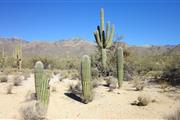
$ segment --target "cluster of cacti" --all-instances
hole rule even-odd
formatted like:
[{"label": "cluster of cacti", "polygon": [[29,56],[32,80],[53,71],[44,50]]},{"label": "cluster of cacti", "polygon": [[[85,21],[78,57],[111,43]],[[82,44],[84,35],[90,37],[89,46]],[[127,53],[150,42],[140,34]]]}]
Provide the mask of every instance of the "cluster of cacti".
[{"label": "cluster of cacti", "polygon": [[42,62],[40,61],[38,61],[37,63],[36,61],[34,73],[35,81],[35,88],[37,100],[39,101],[46,107],[48,106],[49,100],[50,91],[49,84],[49,80],[46,75],[45,73],[44,75],[44,67]]},{"label": "cluster of cacti", "polygon": [[4,48],[3,48],[1,56],[1,71],[3,72],[4,71],[5,61],[5,57]]},{"label": "cluster of cacti", "polygon": [[106,68],[107,55],[106,51],[107,51],[106,49],[112,46],[112,41],[114,34],[114,25],[112,25],[111,31],[110,28],[110,22],[107,22],[106,29],[106,30],[105,32],[104,25],[104,12],[103,8],[101,8],[100,17],[100,26],[97,26],[97,29],[95,33],[94,31],[94,37],[95,35],[96,42],[98,45],[100,49],[101,53],[101,60],[103,68]]},{"label": "cluster of cacti", "polygon": [[22,45],[21,40],[18,46],[17,45],[14,51],[13,52],[13,57],[15,60],[16,68],[17,66],[18,70],[21,70],[22,66]]},{"label": "cluster of cacti", "polygon": [[83,101],[84,103],[88,103],[88,102],[92,101],[93,97],[92,95],[92,91],[91,76],[91,61],[89,57],[90,56],[84,55],[81,62],[81,73],[82,85]]},{"label": "cluster of cacti", "polygon": [[123,49],[120,47],[118,47],[116,52],[117,56],[116,54],[117,60],[117,72],[118,84],[119,89],[121,86],[122,86],[124,73],[123,68]]}]

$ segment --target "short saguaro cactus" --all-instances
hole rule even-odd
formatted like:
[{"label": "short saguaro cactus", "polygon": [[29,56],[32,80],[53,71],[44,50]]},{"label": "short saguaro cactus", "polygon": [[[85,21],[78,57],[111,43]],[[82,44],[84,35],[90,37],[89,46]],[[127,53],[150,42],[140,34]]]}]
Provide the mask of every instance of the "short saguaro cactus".
[{"label": "short saguaro cactus", "polygon": [[82,85],[83,101],[83,102],[87,104],[88,103],[91,101],[92,101],[93,97],[92,95],[92,91],[91,76],[91,61],[89,57],[90,56],[84,55],[81,62],[81,73]]},{"label": "short saguaro cactus", "polygon": [[37,100],[39,101],[46,107],[48,106],[50,93],[49,82],[48,78],[47,77],[44,73],[44,67],[42,62],[40,61],[38,61],[37,63],[36,61],[34,73],[35,81],[35,88]]},{"label": "short saguaro cactus", "polygon": [[118,47],[116,51],[117,61],[117,71],[118,85],[119,88],[122,86],[124,74],[124,70],[122,69],[124,69],[123,64],[123,49],[120,47]]}]

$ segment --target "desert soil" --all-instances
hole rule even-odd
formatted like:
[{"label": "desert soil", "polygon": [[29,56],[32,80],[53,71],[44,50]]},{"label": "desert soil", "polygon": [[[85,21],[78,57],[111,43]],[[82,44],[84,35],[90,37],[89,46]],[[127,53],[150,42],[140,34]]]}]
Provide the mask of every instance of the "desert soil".
[{"label": "desert soil", "polygon": [[[69,84],[76,84],[78,81],[65,79],[61,82],[58,81],[58,76],[54,76],[52,79],[51,85],[55,87],[56,91],[51,93],[49,106],[47,115],[48,119],[107,119],[163,119],[167,115],[171,113],[177,109],[180,104],[180,90],[178,89],[174,91],[168,92],[160,92],[162,91],[159,87],[159,85],[149,85],[145,87],[143,91],[135,91],[130,82],[124,82],[123,87],[112,92],[108,92],[108,87],[102,85],[96,88],[95,89],[94,100],[88,104],[84,104],[77,100],[73,99],[67,95],[68,91]],[[30,91],[34,92],[34,79],[32,74],[31,77],[26,80],[24,80],[21,86],[13,87],[13,94],[6,94],[6,89],[7,83],[0,83],[0,119],[19,119],[20,117],[19,110],[22,105],[26,102],[25,99],[28,92]],[[142,94],[149,95],[152,100],[154,99],[156,101],[151,103],[146,106],[140,106],[130,105],[133,101],[137,100],[137,97]]]}]

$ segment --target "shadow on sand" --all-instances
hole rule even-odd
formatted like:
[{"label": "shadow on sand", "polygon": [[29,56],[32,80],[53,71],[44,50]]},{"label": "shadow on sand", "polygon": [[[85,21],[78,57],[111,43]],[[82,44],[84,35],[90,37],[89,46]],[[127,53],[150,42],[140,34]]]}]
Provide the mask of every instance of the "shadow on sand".
[{"label": "shadow on sand", "polygon": [[83,103],[81,98],[78,96],[72,93],[64,93],[65,96],[66,94],[66,96],[71,98],[81,103]]}]

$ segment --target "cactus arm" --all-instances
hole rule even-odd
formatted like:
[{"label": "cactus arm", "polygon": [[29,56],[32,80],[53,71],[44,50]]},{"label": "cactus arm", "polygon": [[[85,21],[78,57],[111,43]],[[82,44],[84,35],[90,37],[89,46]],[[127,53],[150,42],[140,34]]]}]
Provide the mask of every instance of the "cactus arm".
[{"label": "cactus arm", "polygon": [[114,25],[112,25],[111,32],[108,40],[107,47],[108,48],[112,46],[112,42],[114,35],[115,28]]},{"label": "cactus arm", "polygon": [[104,48],[106,48],[106,44],[105,46],[106,40],[105,35],[105,31],[103,29],[102,34],[102,39],[103,43],[102,41],[103,47]]},{"label": "cactus arm", "polygon": [[106,27],[106,37],[105,46],[107,46],[109,38],[110,32],[110,22],[108,20]]},{"label": "cactus arm", "polygon": [[100,26],[101,34],[104,29],[104,10],[105,9],[101,8],[100,15]]},{"label": "cactus arm", "polygon": [[99,31],[95,31],[97,32],[94,32],[94,34],[96,42],[101,49],[102,47],[102,42],[100,40],[99,35]]}]

